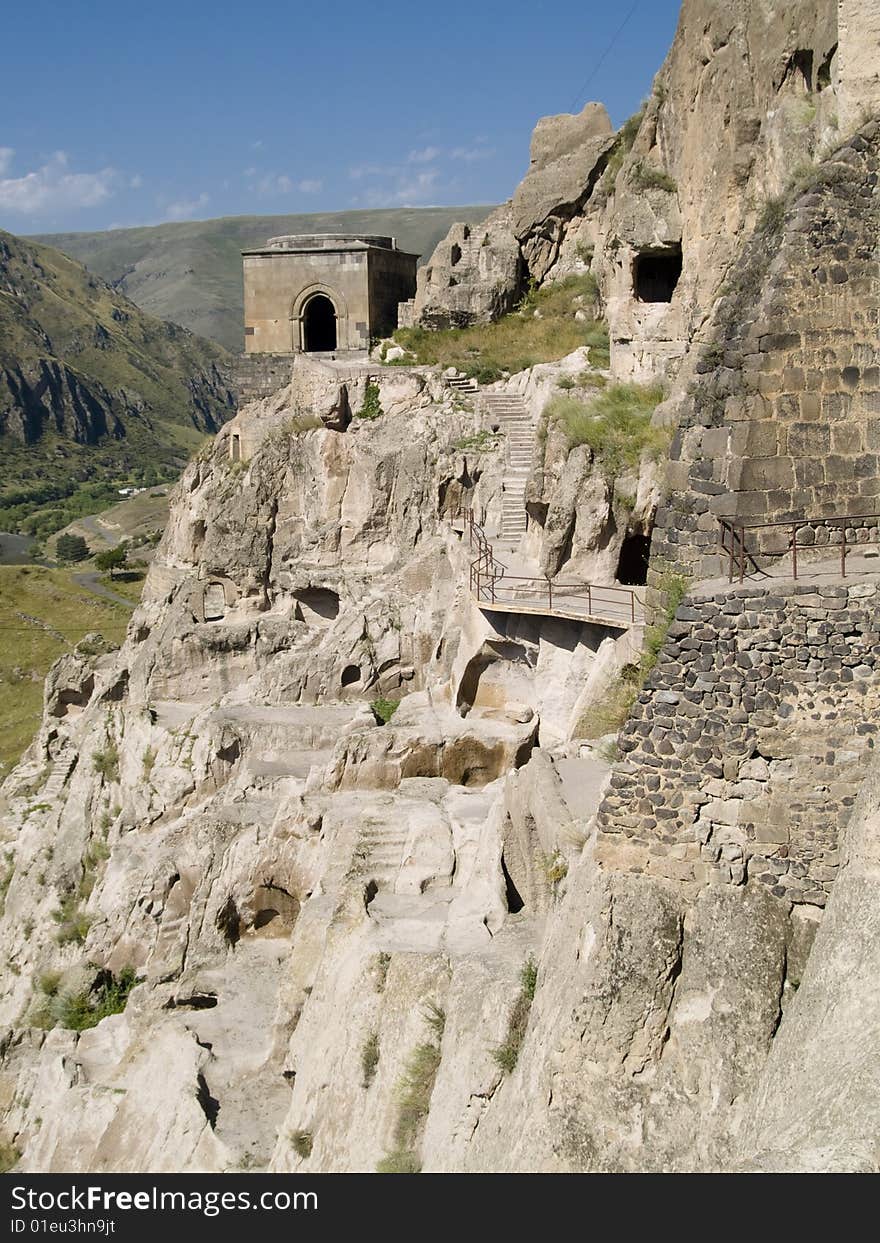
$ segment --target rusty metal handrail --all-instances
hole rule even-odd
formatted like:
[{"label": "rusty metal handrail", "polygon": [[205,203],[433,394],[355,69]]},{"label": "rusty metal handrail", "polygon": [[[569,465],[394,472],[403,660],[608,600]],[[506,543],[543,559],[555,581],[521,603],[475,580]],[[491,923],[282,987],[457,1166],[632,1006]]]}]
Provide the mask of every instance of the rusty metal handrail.
[{"label": "rusty metal handrail", "polygon": [[[587,606],[585,617],[593,617],[614,623],[623,620],[622,616],[609,613],[602,614],[594,611],[594,602],[601,606],[603,592],[621,599],[621,612],[625,614],[627,604],[631,625],[636,622],[636,606],[644,607],[644,602],[632,588],[614,585],[598,585],[585,582],[555,582],[549,577],[542,578],[510,575],[506,566],[495,558],[492,545],[475,519],[471,509],[461,508],[448,515],[451,521],[461,520],[465,523],[471,549],[478,554],[469,566],[469,583],[471,592],[477,600],[490,604],[506,603],[510,604],[525,603],[519,596],[534,596],[546,599],[549,613],[554,612],[554,596],[559,610],[559,601],[584,600]],[[516,593],[513,599],[500,597],[498,585],[503,580],[505,596],[509,584],[511,594]],[[616,600],[606,601],[605,604],[616,604]],[[513,584],[530,584],[514,588]]]},{"label": "rusty metal handrail", "polygon": [[744,581],[747,561],[751,563],[755,570],[759,569],[754,553],[746,548],[746,532],[767,529],[787,529],[791,531],[791,539],[788,547],[782,552],[761,552],[762,556],[785,556],[790,552],[792,556],[792,576],[796,581],[798,577],[798,552],[835,545],[798,544],[798,531],[805,527],[831,527],[841,524],[840,555],[840,572],[842,577],[846,577],[846,559],[851,549],[847,543],[846,530],[847,524],[875,522],[880,524],[880,514],[847,514],[828,517],[808,517],[792,520],[779,520],[763,522],[751,522],[719,517],[721,550],[728,558],[728,580],[732,583],[737,572],[740,582]]}]

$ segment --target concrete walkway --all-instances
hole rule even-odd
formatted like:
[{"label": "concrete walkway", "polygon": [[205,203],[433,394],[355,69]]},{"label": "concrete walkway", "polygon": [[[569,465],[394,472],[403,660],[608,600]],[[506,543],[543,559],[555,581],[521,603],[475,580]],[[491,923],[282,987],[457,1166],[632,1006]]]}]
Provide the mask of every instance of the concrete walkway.
[{"label": "concrete walkway", "polygon": [[482,611],[551,616],[621,629],[645,625],[644,587],[633,588],[616,583],[594,584],[572,578],[562,578],[549,584],[537,566],[520,552],[518,546],[501,538],[486,535],[497,568],[504,567],[500,577],[481,576],[479,597],[474,597]]}]

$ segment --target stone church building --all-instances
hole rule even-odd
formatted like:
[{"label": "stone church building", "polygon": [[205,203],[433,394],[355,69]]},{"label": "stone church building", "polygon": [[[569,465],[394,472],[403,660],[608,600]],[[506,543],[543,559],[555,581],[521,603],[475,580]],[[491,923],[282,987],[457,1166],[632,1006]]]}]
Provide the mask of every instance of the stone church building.
[{"label": "stone church building", "polygon": [[287,355],[303,352],[343,357],[368,351],[371,340],[391,334],[397,326],[397,303],[411,299],[415,291],[417,256],[399,250],[393,237],[372,235],[316,234],[282,236],[270,239],[263,248],[243,251],[245,353]]}]

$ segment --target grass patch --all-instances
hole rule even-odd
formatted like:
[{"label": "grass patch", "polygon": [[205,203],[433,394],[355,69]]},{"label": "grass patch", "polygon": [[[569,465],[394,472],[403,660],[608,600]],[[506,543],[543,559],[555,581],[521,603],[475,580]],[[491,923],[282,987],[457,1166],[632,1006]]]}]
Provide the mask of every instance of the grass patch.
[{"label": "grass patch", "polygon": [[592,389],[602,389],[608,386],[608,379],[600,373],[589,370],[584,370],[577,375],[575,383],[577,388]]},{"label": "grass patch", "polygon": [[687,592],[689,580],[683,575],[668,569],[663,572],[656,589],[664,595],[664,606],[663,611],[654,623],[647,630],[639,669],[642,685],[653,670],[664,644],[668,630]]},{"label": "grass patch", "polygon": [[74,582],[73,576],[79,570],[50,569],[39,566],[0,566],[0,627],[6,641],[0,644],[0,781],[18,761],[39,727],[42,712],[44,679],[54,661],[68,652],[90,632],[101,632],[117,643],[123,639],[130,613],[124,606],[98,597]]},{"label": "grass patch", "polygon": [[526,1032],[529,1016],[536,989],[537,977],[537,966],[531,958],[523,965],[520,976],[520,989],[509,1017],[507,1034],[504,1042],[491,1052],[496,1063],[504,1073],[510,1073],[515,1067]]},{"label": "grass patch", "polygon": [[110,742],[105,749],[95,752],[93,756],[93,770],[105,780],[111,783],[119,782],[119,753],[116,745]]},{"label": "grass patch", "polygon": [[441,1044],[445,1023],[445,1012],[433,1002],[429,1002],[424,1016],[435,1039],[418,1044],[410,1056],[398,1086],[398,1111],[394,1132],[394,1148],[376,1166],[378,1173],[419,1173],[421,1167],[416,1148],[417,1140],[429,1110],[430,1100],[441,1059]]},{"label": "grass patch", "polygon": [[375,1075],[380,1055],[380,1049],[378,1033],[374,1032],[369,1035],[364,1044],[361,1053],[361,1062],[362,1084],[365,1090],[369,1088]]},{"label": "grass patch", "polygon": [[490,324],[430,331],[419,327],[399,329],[394,338],[414,355],[420,365],[452,366],[481,383],[491,383],[508,373],[515,373],[542,362],[554,361],[589,343],[589,335],[603,329],[597,320],[575,320],[575,313],[595,304],[596,282],[591,273],[585,273],[529,291],[518,309]]},{"label": "grass patch", "polygon": [[383,725],[389,723],[400,704],[400,700],[395,700],[380,698],[370,702],[370,707],[378,721]]},{"label": "grass patch", "polygon": [[298,1130],[291,1135],[291,1143],[296,1153],[303,1159],[308,1159],[312,1153],[313,1145],[313,1138],[310,1132],[303,1130]]},{"label": "grass patch", "polygon": [[544,874],[551,892],[556,896],[560,885],[568,873],[568,860],[557,850],[551,854],[542,856],[542,862]]},{"label": "grass patch", "polygon": [[376,990],[379,994],[384,990],[391,963],[391,955],[385,952],[378,953],[376,964]]},{"label": "grass patch", "polygon": [[[639,664],[624,664],[617,679],[610,683],[601,699],[586,709],[575,730],[575,738],[598,738],[608,734],[617,734],[629,715],[635,700],[654,668],[664,645],[668,630],[687,591],[689,581],[682,575],[666,569],[656,587],[664,596],[664,607],[662,612],[646,632]],[[617,756],[611,756],[612,763]]]},{"label": "grass patch", "polygon": [[0,918],[5,912],[5,904],[6,898],[14,872],[14,862],[11,855],[6,855],[0,868]]},{"label": "grass patch", "polygon": [[52,918],[58,925],[58,930],[55,938],[58,945],[72,944],[81,944],[85,942],[92,919],[81,909],[81,895],[77,892],[66,895],[61,901],[59,908],[52,913]]},{"label": "grass patch", "polygon": [[40,976],[39,987],[42,998],[31,1018],[32,1024],[46,1029],[58,1027],[79,1032],[93,1028],[106,1017],[125,1011],[129,995],[137,982],[134,969],[125,967],[117,978],[108,972],[101,972],[91,988],[74,991],[60,991],[60,976],[53,971]]},{"label": "grass patch", "polygon": [[630,664],[624,666],[618,678],[611,682],[602,697],[586,709],[576,727],[575,736],[582,738],[599,738],[605,735],[618,732],[629,715],[640,688],[640,679],[638,666]]},{"label": "grass patch", "polygon": [[461,438],[453,443],[453,449],[460,451],[466,451],[485,452],[494,450],[499,447],[502,438],[501,434],[483,429],[473,435]]},{"label": "grass patch", "polygon": [[293,416],[284,423],[281,429],[282,435],[300,435],[307,431],[319,429],[324,426],[319,416],[313,414],[301,413]]},{"label": "grass patch", "polygon": [[760,232],[768,237],[777,235],[782,231],[787,209],[787,197],[783,195],[776,197],[769,198],[764,204],[758,219],[757,227]]},{"label": "grass patch", "polygon": [[618,384],[607,387],[586,403],[582,399],[567,396],[552,398],[545,409],[544,418],[562,425],[570,447],[587,444],[604,471],[613,477],[627,468],[636,468],[644,455],[656,461],[669,445],[670,429],[652,426],[651,419],[655,408],[663,398],[663,388],[657,385]]},{"label": "grass patch", "polygon": [[635,190],[645,192],[652,190],[658,190],[669,193],[677,193],[678,186],[676,180],[664,170],[656,168],[638,159],[633,165],[629,174],[630,183]]},{"label": "grass patch", "polygon": [[626,158],[633,146],[646,111],[646,104],[643,103],[640,109],[628,118],[619,131],[616,144],[609,155],[604,176],[606,185],[609,189],[613,184]]},{"label": "grass patch", "polygon": [[370,421],[380,418],[384,413],[380,400],[380,388],[376,382],[370,381],[366,386],[364,400],[360,409],[356,413],[356,417]]},{"label": "grass patch", "polygon": [[15,1144],[3,1137],[0,1137],[0,1174],[5,1174],[10,1172],[18,1162],[21,1156],[21,1152]]},{"label": "grass patch", "polygon": [[421,1172],[421,1164],[416,1154],[408,1150],[396,1150],[382,1157],[376,1166],[376,1172],[387,1174],[417,1174]]},{"label": "grass patch", "polygon": [[140,603],[146,574],[144,569],[130,568],[125,572],[112,579],[109,575],[102,575],[101,582],[109,589],[125,598],[135,605]]}]

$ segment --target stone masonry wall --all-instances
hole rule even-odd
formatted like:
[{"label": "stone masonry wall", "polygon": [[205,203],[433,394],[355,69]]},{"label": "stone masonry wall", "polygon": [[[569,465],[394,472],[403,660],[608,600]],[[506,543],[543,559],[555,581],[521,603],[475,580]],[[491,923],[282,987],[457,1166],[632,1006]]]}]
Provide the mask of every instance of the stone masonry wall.
[{"label": "stone masonry wall", "polygon": [[289,384],[291,379],[293,363],[293,354],[241,354],[235,362],[234,381],[237,389],[239,405],[268,397]]},{"label": "stone masonry wall", "polygon": [[677,613],[657,665],[618,739],[624,757],[615,767],[598,818],[598,857],[613,867],[699,884],[766,886],[786,901],[824,906],[838,866],[838,844],[874,746],[880,714],[880,623],[877,580],[821,585],[780,580],[768,585],[747,585],[690,597]]},{"label": "stone masonry wall", "polygon": [[[880,511],[880,346],[880,268],[877,239],[880,222],[880,123],[872,122],[807,177],[809,188],[789,202],[768,203],[756,233],[728,276],[725,296],[719,305],[713,343],[704,348],[694,384],[682,402],[667,475],[668,498],[659,511],[652,550],[656,565],[676,565],[699,580],[718,573],[719,516],[737,516],[744,521],[765,522],[853,513],[863,515]],[[780,534],[751,535],[761,549]]]}]

